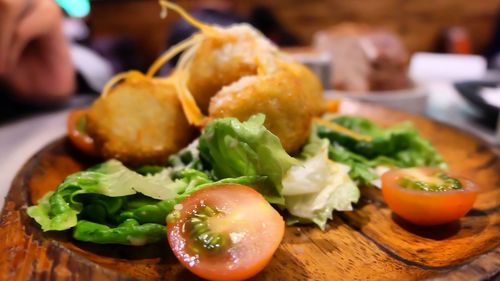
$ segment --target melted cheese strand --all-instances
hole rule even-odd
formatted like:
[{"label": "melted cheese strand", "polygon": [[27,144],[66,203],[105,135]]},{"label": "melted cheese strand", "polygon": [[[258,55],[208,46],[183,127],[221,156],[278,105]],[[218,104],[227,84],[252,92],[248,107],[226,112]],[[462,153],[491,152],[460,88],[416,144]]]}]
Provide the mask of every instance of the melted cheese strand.
[{"label": "melted cheese strand", "polygon": [[[184,112],[189,123],[198,126],[203,126],[205,117],[201,112],[201,111],[189,90],[187,86],[188,74],[187,68],[190,66],[196,50],[197,50],[200,44],[199,43],[187,50],[182,56],[178,64],[177,68],[178,74],[178,78],[175,84],[177,92],[183,108]],[[200,34],[200,40],[202,37]]]},{"label": "melted cheese strand", "polygon": [[219,36],[219,32],[217,28],[206,24],[194,18],[178,5],[165,0],[159,0],[159,3],[162,8],[162,17],[166,17],[167,13],[167,9],[171,9],[178,13],[183,19],[193,26],[199,29],[202,33],[196,34],[172,47],[155,61],[148,70],[147,75],[148,78],[153,77],[160,68],[173,57],[183,51],[175,71],[171,76],[176,78],[173,81],[184,112],[189,123],[198,126],[203,126],[207,118],[202,113],[190,91],[187,86],[188,76],[188,70],[192,62],[195,52],[200,45],[202,40],[209,36]]},{"label": "melted cheese strand", "polygon": [[359,141],[371,141],[374,139],[370,136],[366,136],[351,130],[340,125],[332,122],[330,122],[320,118],[314,118],[314,122],[319,125],[324,126],[332,130],[343,134],[351,137]]},{"label": "melted cheese strand", "polygon": [[161,83],[174,85],[175,88],[175,82],[177,78],[177,72],[174,68],[174,70],[169,76],[163,77],[157,77],[153,79]]},{"label": "melted cheese strand", "polygon": [[[217,33],[215,29],[215,28],[200,21],[194,18],[190,15],[182,8],[176,4],[170,2],[165,0],[159,0],[159,4],[164,8],[168,8],[173,10],[177,12],[181,17],[193,26],[197,28],[206,34],[215,34]],[[167,16],[166,15],[165,12],[163,15]]]},{"label": "melted cheese strand", "polygon": [[105,99],[109,94],[112,88],[117,84],[123,80],[136,79],[144,79],[145,77],[142,73],[136,70],[133,70],[121,73],[120,73],[111,78],[105,85],[102,91],[101,96]]},{"label": "melted cheese strand", "polygon": [[186,39],[175,45],[169,49],[163,54],[158,58],[153,63],[148,70],[146,76],[149,77],[153,77],[163,65],[175,56],[198,42],[199,38],[193,36]]}]

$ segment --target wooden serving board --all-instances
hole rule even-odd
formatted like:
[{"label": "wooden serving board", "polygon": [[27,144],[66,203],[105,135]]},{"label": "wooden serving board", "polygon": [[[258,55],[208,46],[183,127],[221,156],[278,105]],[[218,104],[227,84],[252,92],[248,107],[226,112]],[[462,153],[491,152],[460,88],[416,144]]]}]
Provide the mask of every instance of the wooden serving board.
[{"label": "wooden serving board", "polygon": [[[432,141],[450,165],[451,171],[468,177],[480,184],[482,190],[472,210],[458,222],[436,227],[418,227],[407,224],[392,214],[383,201],[379,190],[372,188],[362,188],[362,198],[353,212],[337,213],[325,233],[313,226],[287,227],[285,238],[268,267],[253,279],[258,280],[411,280],[424,279],[447,280],[471,280],[498,279],[500,270],[500,156],[493,149],[474,137],[455,129],[425,118],[370,105],[345,101],[342,106],[342,112],[366,116],[383,125],[388,125],[407,120],[414,122],[422,134]],[[165,243],[141,247],[116,246],[110,245],[101,246],[73,241],[70,232],[44,233],[26,214],[25,209],[48,191],[53,189],[69,174],[94,164],[73,149],[66,139],[60,139],[50,144],[30,159],[14,180],[0,219],[0,280],[198,280],[179,264]]]}]

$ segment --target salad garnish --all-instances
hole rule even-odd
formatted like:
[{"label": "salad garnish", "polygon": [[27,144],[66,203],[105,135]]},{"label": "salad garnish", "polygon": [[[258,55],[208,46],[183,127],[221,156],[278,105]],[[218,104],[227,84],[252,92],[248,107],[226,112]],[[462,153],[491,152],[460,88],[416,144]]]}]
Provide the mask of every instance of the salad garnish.
[{"label": "salad garnish", "polygon": [[[88,230],[95,226],[95,233],[107,233],[140,227],[148,222],[164,226],[166,217],[181,200],[196,191],[217,183],[238,183],[250,186],[264,196],[268,202],[286,210],[288,223],[314,223],[324,230],[328,220],[332,218],[333,211],[350,211],[361,195],[357,185],[365,183],[353,170],[363,168],[373,179],[377,176],[368,169],[375,167],[374,163],[409,165],[418,161],[409,161],[401,155],[415,155],[418,148],[430,155],[430,150],[435,151],[429,159],[420,156],[421,161],[433,161],[442,164],[438,153],[412,129],[399,131],[393,128],[384,131],[367,120],[348,116],[341,116],[327,122],[354,120],[375,129],[380,134],[372,139],[373,143],[364,140],[363,146],[349,137],[336,131],[331,131],[318,124],[300,153],[294,158],[284,150],[278,138],[264,127],[264,114],[256,114],[243,123],[234,118],[216,119],[207,125],[197,140],[171,157],[165,166],[141,166],[134,170],[113,159],[67,177],[56,190],[45,195],[37,205],[28,208],[28,214],[38,222],[44,231],[75,229],[74,239],[99,243],[140,244],[120,239],[98,238]],[[392,153],[380,154],[373,160],[360,156],[353,151],[374,151],[373,146],[395,142],[396,146],[386,150]],[[150,238],[141,240],[149,243],[160,240],[152,237],[158,233],[152,230]],[[344,151],[346,155],[355,157],[337,158],[339,151]]]},{"label": "salad garnish", "polygon": [[255,275],[266,266],[279,246],[285,231],[285,224],[281,216],[266,200],[262,195],[250,187],[236,184],[215,184],[195,192],[190,196],[181,201],[178,210],[173,212],[173,218],[169,218],[167,228],[169,245],[180,262],[191,271],[201,277],[211,280],[245,280]]},{"label": "salad garnish", "polygon": [[[359,184],[368,185],[377,183],[379,176],[377,167],[387,167],[384,169],[378,169],[384,172],[392,167],[408,167],[433,166],[447,169],[446,163],[429,141],[420,136],[414,126],[408,122],[401,123],[388,128],[383,128],[363,117],[342,115],[340,116],[325,116],[322,122],[316,122],[316,128],[318,137],[330,139],[329,157],[333,160],[350,166],[349,175]],[[325,126],[325,122],[335,123],[335,126]]]},{"label": "salad garnish", "polygon": [[386,173],[382,177],[382,193],[385,201],[392,210],[403,219],[414,224],[423,226],[444,224],[455,221],[463,216],[471,209],[479,191],[478,186],[473,182],[467,179],[448,175],[439,168],[431,167],[420,167],[418,168],[394,169]]}]

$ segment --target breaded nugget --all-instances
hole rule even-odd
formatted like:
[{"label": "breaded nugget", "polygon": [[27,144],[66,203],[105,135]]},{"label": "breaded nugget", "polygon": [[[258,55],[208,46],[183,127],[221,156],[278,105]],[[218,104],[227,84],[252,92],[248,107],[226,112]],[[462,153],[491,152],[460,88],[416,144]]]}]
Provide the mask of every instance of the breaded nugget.
[{"label": "breaded nugget", "polygon": [[266,116],[265,127],[279,137],[285,150],[290,153],[297,152],[307,140],[310,132],[312,118],[314,114],[314,109],[306,102],[307,96],[305,92],[305,88],[297,77],[291,72],[285,69],[282,69],[272,74],[255,76],[247,76],[232,84],[224,88],[211,99],[209,110],[210,118],[235,117],[242,121],[246,120],[252,115],[258,113],[264,113]]},{"label": "breaded nugget", "polygon": [[259,68],[274,68],[274,62],[267,57],[274,57],[277,51],[276,47],[253,28],[246,24],[240,24],[225,28],[217,29],[221,36],[208,37],[202,41],[198,47],[188,70],[189,74],[187,86],[197,103],[203,113],[207,113],[210,100],[222,87],[230,84],[238,80],[242,77],[257,74]]},{"label": "breaded nugget", "polygon": [[302,64],[293,61],[291,62],[287,62],[282,64],[282,66],[292,72],[302,85],[307,96],[306,100],[303,102],[310,102],[310,105],[313,109],[314,115],[318,116],[323,114],[326,109],[326,102],[324,98],[324,90],[318,77],[307,67]]},{"label": "breaded nugget", "polygon": [[183,112],[174,87],[171,83],[167,83],[157,79],[136,79],[126,81],[112,89],[110,93],[97,99],[89,109],[87,129],[90,136],[94,138],[102,156],[106,158],[115,158],[132,165],[153,164],[162,164],[166,162],[168,156],[186,146],[194,137],[195,130],[189,125]]}]

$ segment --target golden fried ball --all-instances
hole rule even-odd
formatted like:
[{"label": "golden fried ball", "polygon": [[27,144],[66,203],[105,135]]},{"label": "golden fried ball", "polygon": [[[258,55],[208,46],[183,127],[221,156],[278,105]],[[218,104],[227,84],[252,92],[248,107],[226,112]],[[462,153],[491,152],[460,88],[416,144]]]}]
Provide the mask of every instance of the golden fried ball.
[{"label": "golden fried ball", "polygon": [[194,137],[195,130],[189,125],[184,115],[173,85],[160,80],[144,79],[127,81],[115,87],[107,96],[99,98],[89,109],[87,129],[90,135],[95,139],[97,146],[104,158],[115,158],[132,165],[153,164],[162,164],[166,162],[169,156],[187,145]]},{"label": "golden fried ball", "polygon": [[314,108],[314,115],[320,115],[324,113],[326,109],[326,102],[324,98],[324,90],[320,81],[318,78],[309,68],[302,64],[295,62],[288,62],[283,64],[283,66],[293,73],[297,79],[299,79],[304,89],[305,93],[307,97],[305,102],[310,102],[310,106]]},{"label": "golden fried ball", "polygon": [[229,28],[220,30],[221,36],[207,38],[202,41],[201,45],[197,47],[193,60],[188,70],[189,74],[187,86],[197,103],[203,113],[207,113],[210,100],[222,87],[230,84],[238,80],[242,77],[257,74],[259,66],[270,63],[266,57],[271,56],[277,51],[276,47],[251,27],[245,24],[230,26]]},{"label": "golden fried ball", "polygon": [[314,109],[305,102],[307,97],[305,89],[298,78],[290,71],[283,69],[271,74],[245,77],[229,86],[224,88],[211,99],[209,110],[209,114],[210,118],[235,117],[241,121],[245,121],[251,116],[257,113],[264,113],[266,116],[265,127],[279,137],[285,150],[290,153],[297,152],[306,141],[310,133],[312,118],[314,114]]}]

